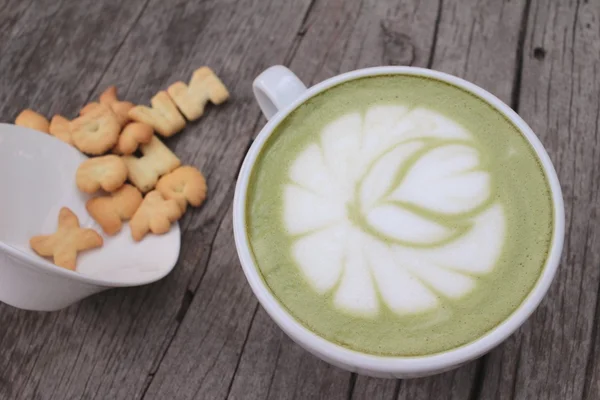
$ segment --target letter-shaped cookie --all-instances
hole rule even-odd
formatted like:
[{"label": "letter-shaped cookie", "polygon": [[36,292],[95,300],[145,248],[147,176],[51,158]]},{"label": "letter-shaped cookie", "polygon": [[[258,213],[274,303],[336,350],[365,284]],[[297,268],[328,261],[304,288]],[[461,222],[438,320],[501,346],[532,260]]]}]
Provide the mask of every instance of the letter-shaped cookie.
[{"label": "letter-shaped cookie", "polygon": [[108,106],[115,114],[120,125],[125,126],[130,119],[128,115],[129,110],[134,107],[133,103],[125,101],[119,101],[117,97],[117,90],[115,86],[110,86],[99,96],[99,103],[95,102],[89,103],[80,110],[80,115],[84,115],[92,110],[100,104]]},{"label": "letter-shaped cookie", "polygon": [[128,112],[129,117],[135,121],[145,123],[153,127],[155,131],[165,137],[171,136],[183,129],[185,126],[185,120],[178,110],[172,99],[169,96],[166,91],[159,91],[151,100],[151,108],[146,106],[140,105],[134,107]]},{"label": "letter-shaped cookie", "polygon": [[123,185],[127,178],[128,172],[125,162],[118,156],[114,155],[108,155],[100,157],[90,158],[79,165],[76,174],[76,184],[81,191],[87,193],[93,193],[101,189],[108,192],[112,192],[118,189]]},{"label": "letter-shaped cookie", "polygon": [[205,179],[201,172],[192,166],[182,166],[167,174],[160,178],[156,185],[156,189],[162,194],[165,199],[175,199],[184,213],[188,203],[195,207],[201,206],[206,197],[207,188]]},{"label": "letter-shaped cookie", "polygon": [[52,256],[56,265],[71,270],[75,270],[76,266],[77,253],[82,251],[103,246],[103,239],[97,232],[92,229],[84,229],[80,228],[78,217],[69,209],[63,206],[60,211],[58,221],[58,228],[56,232],[50,235],[45,235],[35,236],[30,239],[30,246],[37,254],[44,257],[48,257]]},{"label": "letter-shaped cookie", "polygon": [[149,232],[156,234],[163,234],[169,231],[171,226],[172,222],[176,221],[182,216],[183,212],[175,200],[165,200],[158,191],[152,191],[147,194],[139,207],[129,222],[131,232],[134,240],[139,242]]},{"label": "letter-shaped cookie", "polygon": [[132,156],[122,156],[127,166],[129,179],[143,194],[154,188],[159,177],[171,171],[180,166],[180,161],[175,154],[170,151],[156,136],[153,136],[150,143],[139,146],[144,157],[139,158]]},{"label": "letter-shaped cookie", "polygon": [[126,184],[111,195],[93,198],[87,201],[86,206],[87,211],[102,228],[105,233],[109,235],[113,235],[119,232],[122,227],[122,222],[131,218],[139,207],[142,201],[142,195],[136,187]]},{"label": "letter-shaped cookie", "polygon": [[49,133],[57,138],[62,141],[70,145],[73,144],[70,127],[70,121],[64,117],[60,115],[55,115],[51,120],[49,128]]},{"label": "letter-shaped cookie", "polygon": [[133,122],[126,125],[120,135],[117,144],[112,150],[114,154],[132,155],[137,149],[140,144],[146,144],[150,142],[154,134],[153,129],[150,125],[138,122]]},{"label": "letter-shaped cookie", "polygon": [[15,121],[15,125],[27,127],[45,133],[49,133],[49,122],[47,118],[40,114],[30,109],[25,109],[16,117]]},{"label": "letter-shaped cookie", "polygon": [[113,147],[117,142],[121,130],[121,126],[114,112],[107,106],[102,104],[98,104],[90,109],[83,115],[71,121],[70,128],[72,139],[75,146],[82,152],[93,155],[100,155],[105,153]]},{"label": "letter-shaped cookie", "polygon": [[177,106],[188,120],[192,121],[200,118],[203,114],[206,103],[210,100],[212,103],[217,105],[222,103],[228,99],[229,94],[226,88],[222,82],[210,68],[206,67],[201,67],[193,73],[189,86],[180,81],[173,84],[167,89],[168,93],[171,97]]},{"label": "letter-shaped cookie", "polygon": [[126,101],[122,101],[118,100],[117,93],[117,88],[114,86],[110,86],[100,95],[99,99],[100,103],[110,106],[113,111],[117,116],[122,127],[131,120],[128,115],[129,111],[135,106],[133,103]]}]

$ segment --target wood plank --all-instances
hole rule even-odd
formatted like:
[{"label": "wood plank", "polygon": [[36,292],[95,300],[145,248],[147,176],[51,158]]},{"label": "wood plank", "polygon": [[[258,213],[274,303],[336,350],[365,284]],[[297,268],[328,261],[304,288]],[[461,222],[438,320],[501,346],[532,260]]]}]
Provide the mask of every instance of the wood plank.
[{"label": "wood plank", "polygon": [[[37,24],[48,19],[48,30],[39,37],[41,50],[35,52],[23,45],[9,46],[11,60],[0,59],[1,72],[14,70],[12,79],[2,81],[0,117],[10,121],[22,107],[31,106],[47,113],[60,111],[71,115],[92,95],[98,94],[108,84],[118,84],[127,100],[146,103],[152,94],[178,79],[187,80],[194,68],[207,64],[214,68],[232,91],[232,101],[217,110],[211,107],[202,119],[168,142],[185,163],[199,166],[207,177],[210,194],[202,209],[189,211],[180,223],[184,232],[180,259],[173,273],[158,283],[140,288],[115,290],[92,298],[59,313],[51,314],[26,313],[2,305],[0,316],[3,325],[11,328],[0,333],[0,348],[8,349],[0,360],[0,376],[9,383],[0,387],[0,398],[89,398],[132,399],[141,397],[152,379],[203,274],[217,230],[226,214],[232,195],[233,178],[246,148],[259,113],[251,98],[250,79],[272,62],[280,62],[300,25],[307,3],[255,2],[182,2],[115,3],[101,6],[81,2],[49,7],[48,14],[35,14]],[[86,23],[72,24],[91,11],[94,17]],[[276,43],[272,28],[279,32]],[[74,54],[64,58],[65,49]]]},{"label": "wood plank", "polygon": [[[142,0],[129,2],[125,5],[115,0],[104,2],[65,2],[44,0],[26,8],[26,2],[0,15],[2,31],[6,41],[0,42],[0,86],[0,119],[11,122],[22,108],[31,107],[48,116],[58,112],[73,116],[88,98],[114,54],[125,39],[144,5]],[[80,22],[85,15],[85,23]]]},{"label": "wood plank", "polygon": [[416,400],[421,399],[426,400],[434,398],[441,398],[451,400],[476,399],[479,390],[480,368],[483,360],[478,360],[467,364],[457,369],[430,377],[411,380],[403,380],[400,384],[398,400]]},{"label": "wood plank", "polygon": [[4,48],[18,38],[22,32],[22,29],[26,27],[18,23],[23,21],[25,13],[29,12],[33,1],[9,0],[2,0],[0,3],[0,13],[2,24],[0,24],[0,57],[2,56]]},{"label": "wood plank", "polygon": [[600,398],[598,359],[598,292],[600,280],[599,168],[600,134],[598,130],[600,103],[598,96],[600,92],[600,44],[599,29],[600,12],[597,1],[550,1],[532,0],[523,55],[523,72],[518,111],[540,137],[555,164],[563,190],[566,210],[566,241],[561,265],[548,295],[524,328],[503,347],[491,353],[485,366],[485,378],[481,399],[563,399]]}]

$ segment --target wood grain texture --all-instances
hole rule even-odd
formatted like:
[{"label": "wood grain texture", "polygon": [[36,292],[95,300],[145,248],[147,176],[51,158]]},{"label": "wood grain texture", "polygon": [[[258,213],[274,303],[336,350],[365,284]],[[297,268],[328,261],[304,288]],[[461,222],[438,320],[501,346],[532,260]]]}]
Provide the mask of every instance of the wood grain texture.
[{"label": "wood grain texture", "polygon": [[[0,0],[0,121],[11,121],[22,108],[31,107],[49,116],[59,112],[69,117],[111,83],[118,85],[122,98],[146,104],[152,95],[177,80],[187,80],[195,67],[210,65],[233,93],[231,101],[219,108],[209,107],[205,116],[165,142],[187,163],[199,167],[207,177],[210,198],[202,208],[189,211],[181,222],[183,233],[181,256],[174,272],[162,281],[145,287],[109,291],[54,314],[23,312],[0,304],[0,399],[405,399],[600,399],[600,332],[598,328],[600,271],[599,184],[600,4],[595,0],[361,0],[307,0],[284,2],[276,0],[174,1],[145,0],[92,2]],[[253,136],[264,122],[254,101],[249,83],[267,66],[279,63],[289,65],[308,85],[352,69],[385,64],[429,67],[461,76],[485,88],[518,110],[546,145],[561,177],[567,211],[567,238],[562,266],[550,293],[532,319],[507,342],[480,360],[435,377],[404,381],[376,379],[351,374],[320,361],[292,342],[258,305],[242,273],[234,248],[230,207],[237,170]]]},{"label": "wood grain texture", "polygon": [[491,353],[486,362],[482,398],[497,399],[595,399],[600,398],[598,362],[598,293],[600,273],[599,177],[600,135],[598,130],[600,103],[600,70],[599,3],[590,1],[564,1],[548,2],[533,0],[531,6],[523,55],[522,79],[519,103],[519,112],[541,139],[555,164],[563,190],[566,212],[566,239],[561,266],[549,293],[525,327],[504,346]]},{"label": "wood grain texture", "polygon": [[[207,176],[210,196],[202,209],[191,210],[181,222],[183,238],[180,260],[173,273],[159,283],[141,288],[118,290],[94,297],[59,313],[49,315],[23,312],[2,306],[1,325],[11,327],[0,333],[1,346],[7,350],[0,359],[0,377],[9,384],[0,386],[0,398],[78,399],[83,398],[133,399],[142,397],[151,381],[205,271],[215,236],[231,202],[234,179],[239,163],[245,152],[259,112],[252,99],[249,81],[270,64],[280,62],[300,25],[307,3],[253,2],[152,2],[94,5],[90,3],[45,4],[45,11],[34,13],[30,20],[16,22],[18,26],[36,23],[48,32],[33,31],[29,42],[39,40],[41,51],[15,42],[7,47],[11,57],[0,60],[3,78],[10,71],[11,77],[2,81],[0,112],[2,120],[11,121],[20,109],[28,105],[48,114],[60,111],[71,116],[92,96],[98,95],[108,84],[118,84],[123,97],[135,102],[147,102],[152,95],[176,80],[187,80],[193,69],[206,64],[214,68],[233,92],[232,101],[216,110],[211,107],[204,117],[168,142],[184,163],[198,166]],[[91,9],[93,15],[88,23],[69,24],[80,19]],[[271,29],[280,32],[276,42]],[[226,249],[228,255],[233,255],[231,246]]]}]

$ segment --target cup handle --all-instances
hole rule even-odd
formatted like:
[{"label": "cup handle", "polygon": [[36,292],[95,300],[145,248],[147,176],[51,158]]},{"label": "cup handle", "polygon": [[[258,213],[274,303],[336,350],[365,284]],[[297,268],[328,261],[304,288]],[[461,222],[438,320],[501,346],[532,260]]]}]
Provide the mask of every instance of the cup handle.
[{"label": "cup handle", "polygon": [[287,68],[281,65],[276,65],[267,69],[256,78],[253,83],[253,91],[260,108],[267,120],[271,119],[277,112],[286,107],[303,94],[308,89],[299,78],[291,71]]}]

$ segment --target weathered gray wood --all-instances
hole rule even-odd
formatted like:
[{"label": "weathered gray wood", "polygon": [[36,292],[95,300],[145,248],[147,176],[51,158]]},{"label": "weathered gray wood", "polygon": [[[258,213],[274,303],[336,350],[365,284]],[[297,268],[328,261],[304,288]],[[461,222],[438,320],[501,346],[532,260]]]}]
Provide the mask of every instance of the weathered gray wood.
[{"label": "weathered gray wood", "polygon": [[491,399],[596,399],[600,398],[598,359],[598,292],[600,280],[599,168],[600,134],[598,130],[600,102],[600,38],[599,32],[600,6],[597,1],[561,1],[549,2],[534,0],[531,5],[523,56],[523,74],[519,103],[519,112],[541,138],[555,164],[562,185],[566,210],[566,239],[562,263],[549,293],[538,310],[524,328],[503,347],[492,353],[486,363],[482,398]]},{"label": "weathered gray wood", "polygon": [[[129,386],[112,385],[110,381],[112,375],[103,370],[108,367],[118,370],[128,362],[135,366],[136,352],[123,350],[128,347],[144,353],[147,343],[158,346],[163,338],[154,338],[154,332],[146,332],[149,313],[140,314],[140,301],[153,289],[149,287],[139,292],[123,291],[120,303],[113,302],[114,292],[55,314],[29,313],[0,305],[1,324],[0,339],[1,352],[0,363],[0,398],[78,398],[81,392],[96,393],[99,386],[104,386],[104,393],[120,393],[127,398]],[[101,3],[88,1],[67,4],[51,1],[36,1],[35,4],[18,3],[4,4],[0,16],[3,40],[0,44],[0,120],[11,121],[22,108],[31,107],[45,113],[61,112],[72,114],[83,104],[143,7],[141,2],[122,3],[118,1]],[[119,324],[121,312],[136,322],[136,326]],[[145,378],[143,374],[135,374],[130,379],[142,385]],[[146,338],[139,347],[135,345],[134,335]],[[112,350],[112,355],[122,354],[123,365],[117,357],[110,357],[107,348]],[[155,307],[158,303],[150,301],[147,307]],[[81,23],[82,15],[86,15],[86,23]],[[79,374],[81,379],[72,379]]]},{"label": "weathered gray wood", "polygon": [[[504,0],[298,1],[143,1],[69,2],[0,0],[0,121],[11,121],[23,107],[73,116],[85,102],[111,84],[117,84],[126,99],[143,103],[174,80],[186,80],[193,69],[206,64],[214,68],[232,91],[232,101],[218,108],[210,107],[204,117],[167,142],[186,162],[197,166],[208,176],[209,199],[201,209],[189,211],[181,222],[184,233],[179,264],[165,280],[143,288],[113,290],[55,314],[21,312],[0,304],[0,398],[199,399],[302,399],[313,398],[392,399],[596,399],[600,397],[600,343],[598,326],[600,269],[599,193],[599,32],[600,8],[597,1]],[[563,265],[549,296],[525,327],[490,355],[457,370],[429,378],[401,381],[373,379],[351,374],[321,362],[288,339],[258,305],[239,267],[232,238],[230,206],[237,169],[251,138],[263,122],[251,95],[250,82],[264,67],[285,62],[308,84],[357,68],[385,64],[428,66],[467,78],[514,106],[539,134],[555,162],[564,188],[568,234]]]},{"label": "weathered gray wood", "polygon": [[[140,398],[151,381],[205,270],[213,240],[231,202],[233,179],[252,133],[252,125],[260,113],[251,99],[249,80],[272,62],[280,62],[300,25],[307,3],[255,2],[168,2],[124,3],[116,1],[112,4],[77,2],[40,4],[40,9],[28,20],[16,22],[21,27],[35,22],[40,32],[32,31],[27,44],[14,42],[9,44],[0,63],[2,80],[0,118],[10,121],[22,107],[30,106],[46,113],[61,112],[72,116],[92,94],[96,95],[108,84],[118,84],[127,100],[146,103],[153,93],[178,79],[187,80],[193,69],[206,64],[214,68],[233,92],[232,100],[217,111],[211,108],[199,123],[190,124],[183,133],[168,141],[184,162],[199,166],[207,176],[210,194],[204,207],[187,213],[181,224],[184,233],[180,260],[173,273],[159,283],[142,288],[117,290],[95,297],[59,313],[49,315],[21,312],[6,306],[1,307],[2,326],[10,327],[0,332],[1,348],[0,375],[4,384],[0,386],[0,398]],[[230,245],[225,253],[234,256]],[[278,30],[277,42],[271,29]],[[205,319],[207,329],[212,321]]]},{"label": "weathered gray wood", "polygon": [[354,387],[352,391],[352,395],[351,399],[355,400],[370,399],[397,399],[399,392],[403,381],[390,379],[381,379],[358,375],[356,379]]},{"label": "weathered gray wood", "polygon": [[349,391],[352,378],[351,374],[329,365],[319,360],[291,341],[271,320],[264,310],[259,307],[251,327],[228,398],[233,399],[268,399],[272,400],[318,398],[337,399],[346,399]]},{"label": "weathered gray wood", "polygon": [[86,101],[127,34],[144,6],[143,0],[124,3],[115,0],[103,2],[66,2],[45,0],[32,2],[28,7],[26,2],[12,2],[4,7],[1,15],[0,74],[0,114],[3,121],[11,121],[23,107],[32,107],[49,116],[55,113],[62,113],[73,116]]}]

